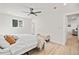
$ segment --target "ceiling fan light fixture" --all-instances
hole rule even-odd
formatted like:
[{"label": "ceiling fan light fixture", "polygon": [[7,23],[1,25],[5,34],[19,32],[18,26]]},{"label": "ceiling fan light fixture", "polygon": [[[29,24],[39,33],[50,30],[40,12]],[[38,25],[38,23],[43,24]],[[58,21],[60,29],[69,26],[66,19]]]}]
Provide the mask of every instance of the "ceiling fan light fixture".
[{"label": "ceiling fan light fixture", "polygon": [[32,11],[35,9],[31,8],[30,7],[30,12],[26,12],[24,13],[29,13],[28,16],[32,14],[33,15],[37,16],[37,13],[41,13],[41,11],[35,11],[37,12]]}]

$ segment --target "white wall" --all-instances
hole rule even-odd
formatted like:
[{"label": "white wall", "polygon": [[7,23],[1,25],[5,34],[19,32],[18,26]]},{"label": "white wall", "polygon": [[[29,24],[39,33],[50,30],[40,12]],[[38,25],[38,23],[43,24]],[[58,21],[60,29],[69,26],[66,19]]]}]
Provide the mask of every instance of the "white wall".
[{"label": "white wall", "polygon": [[78,12],[79,10],[79,3],[67,3],[66,8],[66,12],[69,13],[74,12]]},{"label": "white wall", "polygon": [[[18,16],[8,15],[10,14],[4,14],[0,13],[0,35],[1,33],[8,34],[6,33],[10,34],[8,33],[15,34],[28,34],[32,33],[32,29],[31,31],[32,28],[31,25],[32,27],[32,20],[27,18],[23,18]],[[12,19],[14,19],[23,20],[24,24],[24,26],[23,27],[19,27],[15,28],[17,27],[12,27]]]},{"label": "white wall", "polygon": [[[65,36],[66,36],[65,27],[66,26],[66,20],[65,20],[65,8],[64,8],[64,4],[61,4],[61,3],[55,3],[53,4],[53,3],[47,3],[47,4],[25,4],[26,6],[30,6],[35,8],[38,9],[39,12],[41,9],[42,13],[38,14],[38,16],[36,17],[34,16],[34,18],[32,18],[35,23],[35,33],[41,33],[42,34],[48,35],[49,34],[51,36],[51,41],[53,41],[53,42],[57,42],[57,43],[64,44],[66,40],[66,37]],[[27,26],[27,24],[29,24],[29,21],[26,23],[26,28],[25,29],[20,29],[20,28],[11,28],[11,24],[10,25],[5,25],[6,26],[6,28],[8,28],[9,27],[9,30],[7,29],[6,31],[4,25],[0,25],[1,27],[3,26],[4,30],[0,29],[3,32],[3,31],[7,32],[8,31],[9,32],[9,30],[13,33],[14,32],[16,33],[17,32],[17,33],[27,33],[32,31],[29,30],[30,28],[29,27],[31,25]],[[23,9],[23,8],[18,9],[18,6],[20,7],[19,5],[15,5],[16,6],[12,5],[12,6],[9,5],[10,7],[9,9],[8,6],[6,6],[7,4],[5,5],[4,11],[6,11],[7,14],[7,11],[8,11],[8,13],[10,13],[10,10],[16,11],[12,9],[13,7],[12,6],[14,6],[14,7],[17,6],[17,8],[14,8],[14,9],[17,9],[17,12],[15,12],[17,15],[19,13],[22,11],[21,9]],[[2,18],[2,16],[0,18],[4,19],[4,20],[7,18],[8,21],[6,21],[4,24],[5,24],[6,22],[9,23],[11,20],[8,20],[8,19],[14,18],[14,16],[10,16],[10,17],[9,16],[7,17],[5,16],[5,18],[4,17]],[[58,7],[55,10],[54,7]],[[18,12],[18,10],[21,10],[20,12]],[[25,7],[25,11],[27,7]],[[24,15],[24,13],[22,15]],[[3,5],[1,6],[2,7]],[[2,20],[0,19],[0,20]],[[28,28],[26,29],[26,28]],[[11,7],[12,7],[12,8]],[[5,8],[6,8],[6,9]],[[8,8],[8,9],[7,8]],[[2,9],[3,10],[3,9]],[[18,12],[18,13],[17,13]],[[14,13],[13,13],[14,14]],[[4,21],[3,21],[4,22]],[[16,30],[16,31],[15,31]]]},{"label": "white wall", "polygon": [[[35,23],[35,29],[36,33],[40,33],[46,35],[50,34],[49,35],[51,36],[51,40],[52,42],[56,42],[61,44],[65,44],[66,37],[65,36],[65,26],[64,28],[65,24],[65,15],[64,4],[56,4],[54,5],[58,8],[55,10],[52,8],[51,10],[49,5],[49,7],[47,11],[49,11],[44,14],[46,15],[43,15],[43,17],[36,18],[34,21]],[[46,10],[45,9],[45,11],[46,11]]]}]

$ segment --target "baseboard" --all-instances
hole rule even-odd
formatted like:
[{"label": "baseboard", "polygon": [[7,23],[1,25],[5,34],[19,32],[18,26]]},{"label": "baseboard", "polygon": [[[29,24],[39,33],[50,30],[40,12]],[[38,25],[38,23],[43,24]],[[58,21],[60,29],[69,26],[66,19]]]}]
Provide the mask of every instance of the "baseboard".
[{"label": "baseboard", "polygon": [[65,41],[63,42],[58,41],[54,40],[50,40],[50,42],[59,44],[64,45],[65,45]]}]

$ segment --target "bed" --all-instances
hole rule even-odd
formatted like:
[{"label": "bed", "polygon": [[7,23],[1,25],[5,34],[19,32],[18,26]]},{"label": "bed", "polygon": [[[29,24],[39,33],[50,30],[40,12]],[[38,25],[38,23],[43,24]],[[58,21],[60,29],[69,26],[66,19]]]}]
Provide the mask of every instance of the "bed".
[{"label": "bed", "polygon": [[6,49],[2,49],[2,51],[0,48],[0,54],[5,55],[9,54],[12,55],[20,55],[26,52],[28,52],[28,51],[37,47],[38,41],[36,35],[28,34],[11,34],[13,35],[17,37],[18,37],[18,38],[15,44],[11,45],[10,47]]}]

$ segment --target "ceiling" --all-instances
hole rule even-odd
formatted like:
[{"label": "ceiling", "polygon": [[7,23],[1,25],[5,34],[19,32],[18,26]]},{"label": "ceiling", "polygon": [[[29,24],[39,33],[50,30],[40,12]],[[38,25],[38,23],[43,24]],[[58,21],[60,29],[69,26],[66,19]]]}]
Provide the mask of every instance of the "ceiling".
[{"label": "ceiling", "polygon": [[66,12],[68,13],[75,12],[79,12],[79,3],[67,3],[66,8]]},{"label": "ceiling", "polygon": [[18,16],[25,17],[36,17],[32,15],[31,16],[27,16],[27,14],[23,11],[29,11],[30,6],[31,7],[35,9],[35,11],[41,11],[43,12],[37,15],[39,16],[46,15],[48,13],[52,13],[54,10],[55,12],[54,7],[58,7],[59,8],[58,6],[60,5],[57,3],[1,3],[0,6],[0,12],[2,13],[6,13]]},{"label": "ceiling", "polygon": [[[57,7],[56,11],[57,10],[61,9],[60,8],[60,5],[64,4],[63,5],[65,4],[62,3],[0,3],[0,13],[5,13],[18,16],[25,17],[36,17],[32,15],[31,16],[27,16],[27,14],[23,11],[27,11],[25,12],[29,11],[30,6],[31,7],[35,9],[34,11],[42,11],[42,13],[38,14],[38,17],[47,15],[50,14],[48,15],[53,14],[54,14],[55,10],[54,7]],[[79,11],[79,3],[67,3],[65,7],[66,7],[66,11],[67,13],[72,12]]]}]

